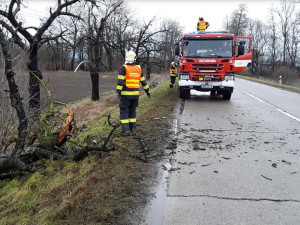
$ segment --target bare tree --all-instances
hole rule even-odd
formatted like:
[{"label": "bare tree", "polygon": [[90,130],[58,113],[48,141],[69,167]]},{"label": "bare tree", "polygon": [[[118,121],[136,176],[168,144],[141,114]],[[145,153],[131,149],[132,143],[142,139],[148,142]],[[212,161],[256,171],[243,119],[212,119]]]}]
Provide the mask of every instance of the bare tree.
[{"label": "bare tree", "polygon": [[13,108],[15,108],[17,115],[19,123],[18,128],[18,137],[13,151],[8,155],[4,155],[4,157],[0,157],[0,170],[9,171],[10,167],[17,167],[22,170],[27,169],[25,165],[20,161],[15,158],[16,154],[21,152],[24,148],[27,136],[28,130],[27,132],[28,124],[27,117],[24,108],[20,95],[19,90],[14,78],[15,74],[12,68],[12,58],[9,52],[9,47],[8,38],[6,37],[2,27],[0,27],[0,40],[1,50],[4,58],[5,72],[6,77],[8,84],[10,96],[11,104]]},{"label": "bare tree", "polygon": [[280,21],[280,30],[283,37],[283,65],[286,65],[287,59],[287,50],[288,40],[291,28],[292,22],[293,13],[295,12],[295,4],[292,3],[287,1],[288,0],[282,0],[281,3],[280,8],[277,8],[276,7],[275,12],[278,16]]},{"label": "bare tree", "polygon": [[[118,9],[114,14],[114,16],[110,18],[110,23],[109,23],[111,30],[110,29],[111,34],[106,33],[106,43],[110,43],[117,53],[122,57],[122,61],[124,61],[126,51],[130,49],[132,44],[133,43],[135,39],[136,27],[137,21],[132,12],[124,5]],[[113,41],[109,42],[108,37],[109,38]]]},{"label": "bare tree", "polygon": [[155,52],[158,51],[155,47],[157,41],[160,33],[166,32],[166,30],[161,30],[161,29],[153,31],[152,32],[151,27],[155,21],[155,17],[151,18],[147,23],[142,24],[135,28],[136,29],[138,30],[136,37],[135,35],[135,40],[131,43],[131,47],[134,49],[137,56],[137,63],[139,63],[143,65],[146,65],[147,69],[146,70],[147,74],[146,75],[146,79],[150,80],[151,67],[150,58],[151,52]]},{"label": "bare tree", "polygon": [[166,19],[162,21],[160,29],[166,31],[162,33],[161,33],[159,45],[160,52],[161,56],[161,68],[164,69],[169,68],[170,63],[175,60],[174,47],[175,42],[178,41],[181,36],[183,32],[183,27],[181,27],[179,22],[174,20]]},{"label": "bare tree", "polygon": [[252,73],[256,73],[257,75],[260,71],[259,70],[259,58],[263,56],[264,56],[265,51],[267,44],[267,38],[265,30],[266,30],[266,26],[264,25],[262,21],[258,20],[251,20],[250,19],[248,35],[252,37],[252,63]]},{"label": "bare tree", "polygon": [[295,64],[298,52],[298,44],[300,41],[300,35],[299,37],[300,29],[300,12],[298,12],[298,13],[294,20],[292,22],[291,20],[291,25],[289,37],[287,45],[287,50],[289,58],[290,58],[292,68],[293,67],[295,67]]},{"label": "bare tree", "polygon": [[275,67],[277,59],[277,52],[278,38],[277,29],[278,31],[276,24],[274,12],[274,9],[270,9],[270,14],[269,29],[268,29],[270,36],[269,34],[270,43],[269,41],[270,60],[272,72],[275,70]]},{"label": "bare tree", "polygon": [[234,10],[231,15],[229,23],[227,21],[227,24],[229,32],[234,34],[237,36],[241,36],[245,34],[248,26],[248,21],[249,21],[247,13],[248,9],[246,4],[239,4],[239,5],[238,9]]},{"label": "bare tree", "polygon": [[104,39],[103,34],[105,26],[107,20],[112,14],[124,1],[110,2],[106,2],[105,6],[106,6],[105,12],[103,17],[99,21],[99,15],[101,11],[100,5],[96,1],[89,7],[88,22],[88,29],[87,33],[89,61],[90,61],[90,73],[92,84],[92,100],[95,101],[99,100],[99,73],[103,50],[103,43]]},{"label": "bare tree", "polygon": [[[9,5],[6,10],[0,10],[0,15],[3,19],[0,23],[6,30],[10,32],[14,39],[15,44],[19,45],[24,51],[28,52],[28,60],[27,67],[29,71],[29,95],[30,99],[29,104],[31,108],[40,108],[40,86],[39,82],[37,78],[42,79],[42,74],[39,69],[38,58],[38,51],[43,44],[51,40],[53,40],[61,36],[63,34],[59,34],[54,37],[45,37],[43,36],[48,29],[56,18],[62,15],[69,16],[78,17],[75,15],[68,12],[67,7],[74,4],[81,0],[75,0],[65,1],[62,5],[60,1],[59,1],[54,13],[52,8],[50,8],[49,16],[40,27],[24,27],[20,19],[17,15],[20,12],[22,0],[11,0]],[[37,32],[33,35],[28,31],[32,29]],[[28,43],[29,47],[26,47]],[[25,43],[24,39],[27,41]]]}]

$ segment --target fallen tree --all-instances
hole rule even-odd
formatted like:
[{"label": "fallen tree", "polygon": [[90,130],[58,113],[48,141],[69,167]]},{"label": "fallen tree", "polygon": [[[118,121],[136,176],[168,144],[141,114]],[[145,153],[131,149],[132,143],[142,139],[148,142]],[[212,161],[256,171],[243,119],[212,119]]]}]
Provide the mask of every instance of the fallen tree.
[{"label": "fallen tree", "polygon": [[47,91],[50,102],[49,111],[41,115],[38,127],[33,135],[34,137],[30,144],[33,144],[36,138],[43,137],[49,138],[49,136],[53,135],[55,139],[54,145],[45,146],[41,145],[41,138],[39,141],[39,146],[33,146],[26,147],[26,142],[28,134],[28,120],[19,92],[18,87],[14,79],[15,73],[12,68],[12,58],[9,52],[9,44],[10,40],[5,35],[2,28],[0,26],[0,40],[1,50],[4,57],[5,69],[5,73],[8,84],[11,104],[13,108],[15,108],[19,123],[18,128],[18,134],[15,143],[14,149],[9,153],[0,153],[0,180],[14,177],[23,174],[23,172],[32,172],[36,171],[34,164],[37,160],[43,159],[64,160],[71,160],[78,161],[86,157],[90,151],[99,151],[108,152],[107,145],[114,132],[120,125],[120,123],[112,123],[110,114],[108,117],[108,123],[112,128],[108,136],[102,144],[98,146],[88,146],[71,149],[63,145],[72,134],[74,117],[74,113],[69,107],[69,113],[65,122],[60,132],[53,132],[53,127],[57,125],[57,120],[54,120],[58,113],[54,110],[52,97],[50,92],[47,88],[45,83],[35,74],[31,72],[33,76],[35,76]]},{"label": "fallen tree", "polygon": [[105,152],[114,151],[107,148],[109,141],[113,135],[114,131],[120,126],[120,123],[112,123],[110,120],[110,115],[108,115],[108,122],[112,128],[108,135],[105,139],[100,145],[94,146],[88,146],[72,148],[64,145],[60,147],[53,147],[52,149],[48,149],[42,146],[26,147],[20,152],[19,152],[12,157],[9,155],[4,153],[0,154],[0,180],[11,178],[21,175],[25,172],[35,172],[36,170],[34,163],[39,160],[43,159],[60,160],[67,160],[78,161],[82,160],[87,156],[89,152]]},{"label": "fallen tree", "polygon": [[[64,147],[60,148],[59,147],[49,150],[42,147],[25,147],[28,133],[28,121],[15,79],[14,80],[15,73],[12,68],[12,58],[9,52],[9,42],[1,28],[0,31],[0,40],[1,50],[5,60],[5,73],[8,84],[10,96],[11,104],[15,109],[16,111],[19,123],[18,128],[18,135],[14,149],[9,153],[0,153],[0,180],[3,179],[12,178],[25,172],[34,172],[35,170],[33,163],[38,160],[43,158],[47,159],[62,160],[73,160],[78,161],[86,156],[89,151],[108,151],[106,147],[109,140],[115,130],[120,124],[115,124],[110,122],[110,114],[108,117],[108,122],[113,128],[103,144],[100,146],[94,147],[96,146],[90,147],[78,148],[70,155],[71,151]],[[65,123],[64,124],[62,129],[58,136],[58,145],[62,146],[67,139],[66,138],[71,134],[67,132],[70,130],[73,119],[73,112],[72,113],[69,108],[69,114]],[[47,126],[49,117],[53,116],[53,101],[50,93],[45,84],[42,82],[43,85],[47,90],[50,101],[50,109],[45,115],[41,117],[41,125]]]}]

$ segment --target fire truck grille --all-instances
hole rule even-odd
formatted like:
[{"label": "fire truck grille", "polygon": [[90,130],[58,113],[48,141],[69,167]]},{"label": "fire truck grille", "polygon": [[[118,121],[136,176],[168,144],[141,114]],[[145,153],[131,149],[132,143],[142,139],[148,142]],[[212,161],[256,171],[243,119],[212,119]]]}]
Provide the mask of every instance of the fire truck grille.
[{"label": "fire truck grille", "polygon": [[222,64],[192,64],[192,66],[199,67],[221,67],[224,65]]},{"label": "fire truck grille", "polygon": [[204,74],[213,73],[218,73],[222,71],[223,69],[223,64],[191,64],[192,66],[192,70],[196,72]]},{"label": "fire truck grille", "polygon": [[213,76],[207,76],[199,75],[195,75],[192,77],[192,81],[222,81],[222,79],[221,75],[219,76],[220,75],[216,76],[215,75]]}]

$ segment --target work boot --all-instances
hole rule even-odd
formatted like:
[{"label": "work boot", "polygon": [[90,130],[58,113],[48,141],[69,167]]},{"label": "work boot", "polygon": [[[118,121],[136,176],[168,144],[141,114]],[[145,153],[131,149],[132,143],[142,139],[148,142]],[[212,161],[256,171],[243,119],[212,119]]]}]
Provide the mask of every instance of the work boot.
[{"label": "work boot", "polygon": [[173,86],[174,85],[170,84],[170,88],[173,88]]},{"label": "work boot", "polygon": [[121,134],[121,136],[126,137],[131,136],[131,132],[129,131],[122,131]]}]

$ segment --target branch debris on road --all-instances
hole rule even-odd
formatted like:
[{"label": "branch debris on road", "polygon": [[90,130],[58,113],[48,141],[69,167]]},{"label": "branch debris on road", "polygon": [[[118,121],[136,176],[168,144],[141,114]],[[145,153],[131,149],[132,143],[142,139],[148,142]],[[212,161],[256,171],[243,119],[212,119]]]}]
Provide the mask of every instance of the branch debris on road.
[{"label": "branch debris on road", "polygon": [[265,176],[261,174],[262,177],[268,180],[272,181],[272,179]]}]

